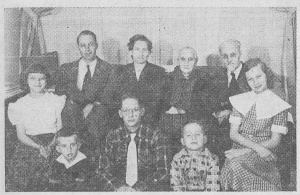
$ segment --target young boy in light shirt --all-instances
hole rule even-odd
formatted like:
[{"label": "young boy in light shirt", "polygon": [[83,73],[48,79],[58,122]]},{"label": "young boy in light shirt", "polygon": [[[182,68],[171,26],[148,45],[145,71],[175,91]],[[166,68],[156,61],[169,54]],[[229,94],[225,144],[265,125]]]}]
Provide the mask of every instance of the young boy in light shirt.
[{"label": "young boy in light shirt", "polygon": [[206,133],[210,127],[209,123],[205,120],[197,120],[188,122],[183,126],[182,131],[182,136],[181,141],[184,148],[180,152],[175,155],[171,164],[171,186],[174,191],[220,191],[219,172],[218,157],[210,152],[205,146],[207,142],[207,137]]}]

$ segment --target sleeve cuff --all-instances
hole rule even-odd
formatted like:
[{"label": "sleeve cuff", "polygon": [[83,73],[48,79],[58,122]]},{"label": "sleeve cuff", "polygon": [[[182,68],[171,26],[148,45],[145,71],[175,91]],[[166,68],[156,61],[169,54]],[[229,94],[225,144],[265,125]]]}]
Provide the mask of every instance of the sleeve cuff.
[{"label": "sleeve cuff", "polygon": [[272,125],[271,130],[273,132],[284,134],[287,134],[288,130],[287,127],[276,125]]},{"label": "sleeve cuff", "polygon": [[137,183],[132,186],[132,188],[133,188],[138,191],[144,191],[148,188],[147,187],[146,183],[138,181]]},{"label": "sleeve cuff", "polygon": [[235,116],[230,115],[229,122],[232,124],[241,124],[241,122],[242,118]]}]

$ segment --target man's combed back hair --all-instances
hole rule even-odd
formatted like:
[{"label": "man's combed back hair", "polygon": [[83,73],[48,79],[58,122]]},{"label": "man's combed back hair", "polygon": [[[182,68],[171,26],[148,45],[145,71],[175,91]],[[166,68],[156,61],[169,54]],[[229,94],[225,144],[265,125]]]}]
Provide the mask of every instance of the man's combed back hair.
[{"label": "man's combed back hair", "polygon": [[87,30],[82,31],[78,36],[77,39],[77,44],[79,44],[79,38],[84,35],[89,35],[93,37],[95,42],[97,43],[97,38],[95,34],[96,33],[91,32],[93,31]]},{"label": "man's combed back hair", "polygon": [[147,43],[148,51],[151,52],[152,48],[152,43],[145,35],[137,34],[135,35],[129,39],[129,43],[127,44],[129,51],[132,51],[135,43],[137,41],[143,41]]},{"label": "man's combed back hair", "polygon": [[239,41],[234,39],[230,39],[220,44],[219,48],[219,52],[221,53],[225,45],[230,44],[234,44],[236,48],[240,51],[241,47],[241,45]]}]

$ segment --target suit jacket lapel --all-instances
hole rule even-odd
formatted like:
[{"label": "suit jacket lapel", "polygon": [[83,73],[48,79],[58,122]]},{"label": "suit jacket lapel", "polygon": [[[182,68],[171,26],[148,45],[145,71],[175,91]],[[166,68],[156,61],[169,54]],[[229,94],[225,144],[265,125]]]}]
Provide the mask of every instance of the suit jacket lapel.
[{"label": "suit jacket lapel", "polygon": [[244,76],[246,71],[246,67],[242,62],[242,68],[239,75],[237,80],[241,80],[243,76],[243,74]]},{"label": "suit jacket lapel", "polygon": [[128,67],[124,73],[125,75],[124,74],[125,79],[124,83],[120,84],[123,85],[126,89],[130,89],[130,91],[138,84],[138,80],[137,80],[134,67],[133,63],[127,65],[125,66],[129,66]]},{"label": "suit jacket lapel", "polygon": [[147,78],[147,76],[149,76],[148,72],[149,72],[151,68],[148,62],[146,62],[145,67],[143,69],[139,78],[139,82],[144,82]]},{"label": "suit jacket lapel", "polygon": [[131,81],[132,80],[137,81],[135,70],[134,68],[134,64],[132,63],[128,65],[128,70],[127,74]]},{"label": "suit jacket lapel", "polygon": [[70,74],[71,74],[71,78],[74,85],[75,84],[76,87],[77,85],[78,71],[79,67],[79,63],[80,59],[76,61],[75,61],[73,66],[72,66]]},{"label": "suit jacket lapel", "polygon": [[245,65],[243,64],[242,63],[242,68],[239,75],[237,80],[239,87],[241,89],[241,93],[242,92],[248,91],[245,89],[248,89],[247,81],[245,75],[245,74],[247,70]]},{"label": "suit jacket lapel", "polygon": [[91,80],[91,86],[89,88],[89,95],[91,92],[92,94],[94,90],[98,89],[101,82],[105,81],[106,76],[107,72],[106,73],[105,68],[102,64],[102,60],[101,59],[97,57],[97,62],[93,76]]}]

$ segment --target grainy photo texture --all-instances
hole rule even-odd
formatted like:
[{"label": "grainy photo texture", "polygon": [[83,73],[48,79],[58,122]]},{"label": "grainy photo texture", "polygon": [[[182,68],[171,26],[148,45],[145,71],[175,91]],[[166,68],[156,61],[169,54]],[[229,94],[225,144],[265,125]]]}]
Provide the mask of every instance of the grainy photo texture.
[{"label": "grainy photo texture", "polygon": [[126,191],[224,191],[255,192],[276,191],[296,191],[296,33],[296,7],[94,7],[13,7],[4,9],[5,87],[5,192],[79,191],[83,192]]}]

